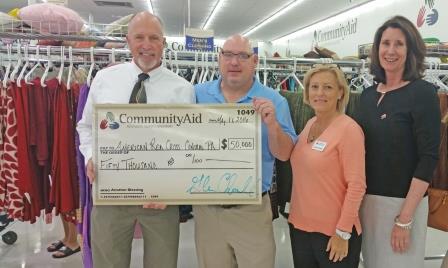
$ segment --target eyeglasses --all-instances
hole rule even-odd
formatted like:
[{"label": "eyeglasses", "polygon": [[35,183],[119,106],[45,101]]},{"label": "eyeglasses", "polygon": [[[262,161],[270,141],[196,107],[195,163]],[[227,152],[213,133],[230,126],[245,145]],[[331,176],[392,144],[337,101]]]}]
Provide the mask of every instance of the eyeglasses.
[{"label": "eyeglasses", "polygon": [[235,56],[238,60],[245,61],[249,59],[253,54],[245,53],[246,52],[235,53],[228,51],[222,51],[221,54],[225,60],[230,60]]}]

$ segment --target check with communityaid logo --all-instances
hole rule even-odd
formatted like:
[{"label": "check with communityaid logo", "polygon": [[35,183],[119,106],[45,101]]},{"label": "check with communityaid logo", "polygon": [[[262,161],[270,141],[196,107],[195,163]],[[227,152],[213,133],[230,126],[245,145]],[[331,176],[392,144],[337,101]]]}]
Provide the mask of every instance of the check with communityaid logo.
[{"label": "check with communityaid logo", "polygon": [[95,205],[138,205],[150,202],[158,202],[170,204],[261,204],[261,119],[250,104],[205,105],[193,104],[184,105],[176,104],[165,105],[145,104],[95,104],[93,132],[94,136],[94,159],[96,179],[93,185],[93,200]]}]

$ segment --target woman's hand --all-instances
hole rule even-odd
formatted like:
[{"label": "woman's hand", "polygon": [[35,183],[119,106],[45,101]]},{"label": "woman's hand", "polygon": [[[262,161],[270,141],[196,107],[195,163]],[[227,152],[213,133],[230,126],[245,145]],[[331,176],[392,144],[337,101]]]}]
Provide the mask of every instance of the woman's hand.
[{"label": "woman's hand", "polygon": [[340,237],[336,234],[330,238],[330,239],[327,245],[327,247],[326,252],[330,251],[329,256],[329,260],[335,262],[340,261],[345,258],[348,254],[348,240],[345,240]]},{"label": "woman's hand", "polygon": [[404,253],[409,249],[411,241],[410,240],[410,234],[411,230],[405,229],[400,227],[396,225],[394,225],[392,230],[391,237],[391,246],[394,252],[399,253]]}]

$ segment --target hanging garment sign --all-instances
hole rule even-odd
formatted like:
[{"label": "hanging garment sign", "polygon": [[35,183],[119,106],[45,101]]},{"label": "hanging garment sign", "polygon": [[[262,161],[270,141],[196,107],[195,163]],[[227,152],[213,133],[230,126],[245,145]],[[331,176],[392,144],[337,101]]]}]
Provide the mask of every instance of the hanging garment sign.
[{"label": "hanging garment sign", "polygon": [[205,30],[190,28],[186,28],[185,33],[186,42],[185,40],[186,48],[186,50],[201,51],[208,51],[213,52],[214,48],[214,31],[212,30]]},{"label": "hanging garment sign", "polygon": [[94,158],[96,177],[93,187],[93,199],[95,205],[137,205],[152,202],[158,202],[170,204],[261,204],[261,119],[251,105],[236,104],[216,105],[152,105],[143,104],[121,105],[100,104],[95,106],[94,121]]}]

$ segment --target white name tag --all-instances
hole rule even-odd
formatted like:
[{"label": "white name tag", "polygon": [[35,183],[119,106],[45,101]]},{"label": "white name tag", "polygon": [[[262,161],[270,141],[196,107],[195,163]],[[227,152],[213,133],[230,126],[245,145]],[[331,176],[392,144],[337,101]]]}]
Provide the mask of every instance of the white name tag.
[{"label": "white name tag", "polygon": [[317,140],[317,142],[316,140],[312,147],[313,150],[316,150],[322,152],[326,146],[328,144],[325,142],[321,141]]}]

